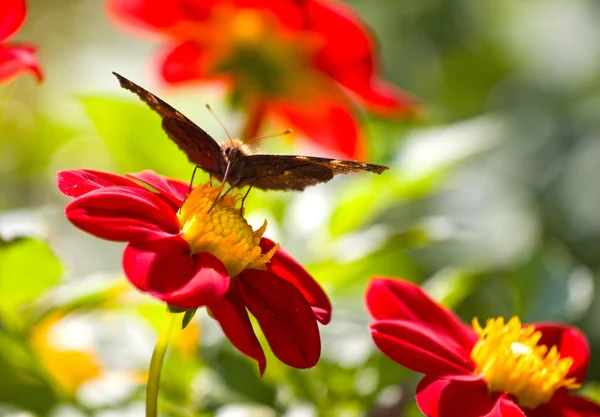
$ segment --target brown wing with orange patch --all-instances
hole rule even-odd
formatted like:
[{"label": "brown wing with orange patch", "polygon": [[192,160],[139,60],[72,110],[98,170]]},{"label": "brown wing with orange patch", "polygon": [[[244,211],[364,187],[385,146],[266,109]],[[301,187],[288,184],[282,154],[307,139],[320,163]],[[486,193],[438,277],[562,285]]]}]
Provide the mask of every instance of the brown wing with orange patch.
[{"label": "brown wing with orange patch", "polygon": [[223,156],[221,148],[218,144],[211,136],[185,116],[161,99],[133,82],[114,72],[113,73],[118,79],[122,87],[134,93],[162,118],[162,127],[169,137],[187,156],[190,161],[209,173],[214,174],[219,172],[219,167],[222,167]]},{"label": "brown wing with orange patch", "polygon": [[389,167],[355,161],[292,155],[280,155],[258,154],[245,156],[246,163],[254,168],[252,173],[246,177],[240,176],[240,185],[248,185],[267,190],[303,190],[307,187],[331,180],[335,175],[366,171],[380,174]]}]

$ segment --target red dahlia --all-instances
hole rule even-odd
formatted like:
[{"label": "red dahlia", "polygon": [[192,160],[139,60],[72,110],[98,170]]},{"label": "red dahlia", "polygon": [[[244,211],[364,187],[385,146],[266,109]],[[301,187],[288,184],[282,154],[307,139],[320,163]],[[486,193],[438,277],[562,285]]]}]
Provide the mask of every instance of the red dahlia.
[{"label": "red dahlia", "polygon": [[589,360],[589,348],[585,336],[576,328],[550,323],[536,323],[524,326],[516,316],[505,323],[504,318],[489,319],[483,329],[475,318],[471,327],[463,323],[451,312],[435,302],[417,286],[407,281],[390,279],[373,279],[367,289],[366,302],[375,322],[371,324],[371,333],[377,347],[394,361],[412,370],[425,374],[417,389],[417,403],[422,412],[429,417],[600,417],[600,405],[569,392],[579,387],[585,376]]},{"label": "red dahlia", "polygon": [[0,3],[0,85],[9,81],[24,71],[30,71],[35,75],[38,81],[42,81],[43,75],[36,57],[36,48],[29,44],[8,44],[6,43],[18,30],[22,25],[26,16],[26,5],[24,0],[2,0]]},{"label": "red dahlia", "polygon": [[161,0],[108,0],[108,12],[120,23],[160,34],[164,40],[161,74],[166,81],[173,84],[191,81],[211,82],[218,81],[226,85],[234,101],[249,112],[247,131],[242,134],[241,140],[252,140],[265,117],[279,119],[288,127],[292,126],[314,142],[342,156],[359,159],[364,157],[356,116],[356,103],[384,116],[396,116],[412,111],[412,102],[396,88],[380,80],[373,38],[365,24],[353,10],[336,1],[324,0],[212,0],[179,0],[166,2]]},{"label": "red dahlia", "polygon": [[316,365],[320,355],[320,338],[317,321],[325,325],[330,321],[331,306],[326,294],[305,269],[275,243],[263,236],[267,224],[254,232],[235,205],[242,196],[230,193],[214,204],[223,187],[204,184],[197,187],[185,198],[189,187],[186,183],[160,176],[150,171],[122,176],[90,170],[61,171],[58,176],[58,186],[61,192],[75,199],[65,207],[65,214],[74,225],[85,231],[103,239],[128,242],[123,258],[124,273],[136,288],[174,307],[188,310],[206,306],[235,347],[258,362],[262,374],[266,364],[265,355],[255,335],[247,311],[255,317],[275,355],[288,366],[306,368]]}]

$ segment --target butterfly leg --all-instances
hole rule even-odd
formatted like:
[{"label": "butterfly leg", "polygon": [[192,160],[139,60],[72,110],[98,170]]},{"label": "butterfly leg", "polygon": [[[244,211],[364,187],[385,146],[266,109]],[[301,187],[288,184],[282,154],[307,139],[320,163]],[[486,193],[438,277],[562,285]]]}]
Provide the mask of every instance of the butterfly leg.
[{"label": "butterfly leg", "polygon": [[197,164],[194,168],[190,181],[189,185],[188,190],[185,197],[182,202],[181,206],[183,206],[183,202],[184,204],[187,198],[190,194],[193,188],[193,184],[195,175],[198,168],[198,166]]},{"label": "butterfly leg", "polygon": [[187,194],[188,196],[191,192],[193,188],[193,184],[196,172],[197,172],[198,166],[197,164],[194,168],[190,181],[188,190]]},{"label": "butterfly leg", "polygon": [[250,185],[247,190],[244,196],[241,201],[241,204],[240,211],[243,211],[244,207],[244,203],[246,199],[249,194],[250,190],[252,189],[252,185]]},{"label": "butterfly leg", "polygon": [[[227,181],[229,170],[231,165],[230,161],[228,161],[226,167],[225,172],[223,176],[223,178],[221,182],[222,185],[225,185]],[[219,195],[216,197],[215,201],[211,207],[211,210],[218,201],[220,201],[221,195],[221,193],[220,192]],[[229,191],[232,187],[230,187],[226,193],[230,192]]]},{"label": "butterfly leg", "polygon": [[233,184],[231,184],[229,188],[223,193],[221,195],[221,193],[216,197],[209,210],[209,213],[214,207],[214,206],[224,198],[232,189],[236,187],[239,181],[240,180],[236,180]]}]

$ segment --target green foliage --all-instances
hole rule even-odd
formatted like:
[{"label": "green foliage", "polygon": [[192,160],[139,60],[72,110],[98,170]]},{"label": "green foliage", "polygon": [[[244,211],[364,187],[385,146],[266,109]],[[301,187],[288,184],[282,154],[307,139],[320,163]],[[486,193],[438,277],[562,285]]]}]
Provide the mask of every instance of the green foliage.
[{"label": "green foliage", "polygon": [[0,248],[0,308],[4,314],[16,314],[19,306],[33,301],[46,291],[58,283],[62,270],[62,266],[46,243],[32,238],[22,238],[3,244]]},{"label": "green foliage", "polygon": [[160,126],[160,118],[145,105],[132,100],[126,101],[104,96],[83,96],[81,100],[90,119],[99,136],[103,138],[110,151],[115,157],[118,172],[137,172],[150,168],[165,175],[181,178],[189,176],[191,172],[191,167],[184,154],[178,150],[177,146],[167,139]]}]

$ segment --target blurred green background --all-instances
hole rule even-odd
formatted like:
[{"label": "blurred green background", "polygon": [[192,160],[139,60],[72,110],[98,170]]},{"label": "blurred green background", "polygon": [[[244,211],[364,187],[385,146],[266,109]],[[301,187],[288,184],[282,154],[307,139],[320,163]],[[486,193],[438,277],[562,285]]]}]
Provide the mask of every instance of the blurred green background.
[{"label": "blurred green background", "polygon": [[[420,377],[385,358],[370,341],[362,295],[370,276],[404,277],[419,283],[466,319],[519,315],[524,322],[554,320],[578,325],[591,340],[592,360],[585,392],[600,399],[600,360],[600,295],[596,280],[600,265],[600,4],[594,0],[354,0],[350,2],[378,36],[385,77],[421,100],[424,116],[417,122],[390,121],[363,114],[371,161],[392,167],[384,174],[343,177],[301,193],[252,191],[247,204],[251,224],[269,220],[267,233],[307,267],[331,296],[334,308],[333,322],[322,329],[323,351],[319,365],[306,372],[285,367],[270,355],[264,379],[258,380],[255,364],[230,347],[213,320],[202,311],[196,323],[180,334],[165,365],[160,410],[167,416],[418,416],[413,390]],[[155,65],[156,43],[124,34],[108,21],[101,1],[67,0],[28,0],[28,18],[17,39],[38,44],[46,80],[40,87],[25,75],[0,90],[0,416],[134,416],[143,415],[144,377],[164,306],[129,289],[120,271],[121,244],[97,240],[74,228],[61,215],[67,199],[56,190],[57,170],[87,168],[123,173],[146,169],[187,180],[192,167],[161,131],[159,118],[120,87],[110,71],[116,71],[159,94],[219,139],[225,134],[203,106],[208,101],[233,133],[237,131],[243,117],[228,110],[220,90],[196,87],[168,89],[158,83]],[[306,151],[300,144],[273,139],[263,149],[289,153]]]}]

